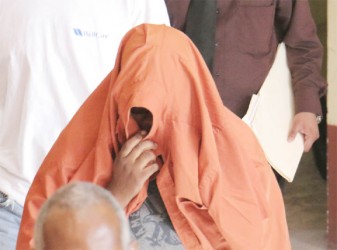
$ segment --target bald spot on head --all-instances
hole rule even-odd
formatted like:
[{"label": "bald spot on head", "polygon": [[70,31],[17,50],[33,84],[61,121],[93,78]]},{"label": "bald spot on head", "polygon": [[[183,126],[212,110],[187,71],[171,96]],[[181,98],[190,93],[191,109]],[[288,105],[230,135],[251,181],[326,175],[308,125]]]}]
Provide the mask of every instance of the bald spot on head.
[{"label": "bald spot on head", "polygon": [[120,222],[118,217],[111,207],[105,201],[100,203],[91,205],[82,209],[75,210],[64,207],[53,207],[46,216],[43,228],[43,236],[45,245],[45,249],[52,250],[92,250],[96,249],[105,250],[118,250],[123,249]]}]

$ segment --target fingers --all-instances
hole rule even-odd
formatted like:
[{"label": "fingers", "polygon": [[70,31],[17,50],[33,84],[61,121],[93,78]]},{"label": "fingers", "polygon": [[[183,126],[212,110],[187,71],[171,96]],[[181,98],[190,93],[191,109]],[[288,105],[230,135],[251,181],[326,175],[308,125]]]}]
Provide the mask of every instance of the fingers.
[{"label": "fingers", "polygon": [[131,152],[128,156],[129,159],[135,162],[139,162],[139,163],[147,161],[148,162],[155,160],[156,158],[155,154],[152,152],[158,147],[156,146],[158,145],[151,141],[141,141],[140,143],[133,148]]},{"label": "fingers", "polygon": [[140,132],[139,132],[135,135],[126,141],[123,145],[119,153],[120,157],[125,157],[129,155],[135,146],[139,144],[142,140],[146,133],[147,132],[142,131]]},{"label": "fingers", "polygon": [[153,151],[152,151],[146,150],[148,151],[143,151],[135,161],[136,164],[141,166],[145,167],[152,163],[155,163],[156,161],[156,156]]},{"label": "fingers", "polygon": [[304,141],[304,152],[309,152],[315,140],[309,139],[305,140]]},{"label": "fingers", "polygon": [[317,123],[314,115],[310,113],[298,113],[294,118],[293,124],[290,132],[288,137],[288,141],[293,141],[296,136],[297,133],[301,133],[303,135],[304,143],[304,152],[308,152],[311,148],[313,144],[319,137],[319,131]]},{"label": "fingers", "polygon": [[290,143],[295,138],[297,133],[301,133],[303,135],[304,143],[304,152],[309,152],[313,144],[319,137],[319,133],[313,130],[299,129],[298,132],[292,133],[289,135],[288,140]]},{"label": "fingers", "polygon": [[145,168],[142,172],[143,178],[144,178],[144,182],[148,179],[156,172],[159,170],[159,165],[156,163],[154,163],[150,165]]},{"label": "fingers", "polygon": [[146,133],[138,133],[125,142],[117,156],[115,160],[115,168],[124,168],[127,172],[133,171],[137,171],[143,169],[149,165],[156,162],[156,156],[153,151],[157,148],[157,144],[151,141],[147,140],[143,141],[143,138]]},{"label": "fingers", "polygon": [[319,132],[318,129],[316,133],[316,131],[311,131],[311,133],[304,134],[304,152],[309,152],[313,144],[319,137]]},{"label": "fingers", "polygon": [[290,142],[294,140],[296,136],[297,132],[298,133],[297,129],[293,127],[289,134],[288,138],[288,142]]}]

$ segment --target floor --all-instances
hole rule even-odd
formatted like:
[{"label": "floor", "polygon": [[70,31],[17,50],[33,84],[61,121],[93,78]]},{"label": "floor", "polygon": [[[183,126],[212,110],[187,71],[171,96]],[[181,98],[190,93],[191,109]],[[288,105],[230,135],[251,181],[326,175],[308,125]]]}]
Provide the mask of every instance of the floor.
[{"label": "floor", "polygon": [[326,237],[326,216],[327,206],[326,183],[320,175],[315,165],[312,153],[306,153],[302,158],[300,165],[293,182],[286,185],[284,191],[284,198],[286,206],[286,210],[289,229],[293,250],[327,250]]}]

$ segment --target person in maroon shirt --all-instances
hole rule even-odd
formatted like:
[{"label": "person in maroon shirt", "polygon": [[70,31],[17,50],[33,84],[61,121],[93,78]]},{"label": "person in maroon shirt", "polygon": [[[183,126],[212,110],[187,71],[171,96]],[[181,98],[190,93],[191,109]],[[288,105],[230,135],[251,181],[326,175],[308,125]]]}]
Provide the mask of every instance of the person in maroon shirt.
[{"label": "person in maroon shirt", "polygon": [[[202,53],[211,71],[216,83],[224,105],[236,114],[241,117],[246,113],[252,94],[257,93],[269,71],[274,59],[278,44],[283,41],[286,45],[289,68],[291,72],[295,101],[295,109],[296,113],[289,136],[289,140],[293,139],[298,132],[304,135],[304,148],[305,152],[310,150],[314,141],[319,138],[318,121],[322,114],[320,99],[326,92],[326,82],[320,73],[323,53],[322,46],[316,33],[316,27],[310,11],[308,0],[165,0],[172,26],[183,31],[190,36]],[[199,38],[213,45],[199,46]],[[202,46],[206,47],[206,52],[204,53]],[[201,5],[199,9],[192,6]]]}]

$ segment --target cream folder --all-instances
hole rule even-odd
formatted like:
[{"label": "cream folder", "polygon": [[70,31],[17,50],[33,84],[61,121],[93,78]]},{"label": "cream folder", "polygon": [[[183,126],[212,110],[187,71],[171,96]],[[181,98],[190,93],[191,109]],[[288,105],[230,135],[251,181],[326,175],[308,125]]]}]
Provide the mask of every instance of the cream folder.
[{"label": "cream folder", "polygon": [[278,48],[274,62],[258,94],[252,97],[247,113],[242,119],[252,128],[260,143],[271,166],[282,176],[289,182],[293,181],[296,172],[304,149],[302,134],[298,134],[292,142],[288,142],[287,139],[291,126],[294,115],[294,102],[290,72],[287,63],[286,50],[285,46],[282,42]]}]

